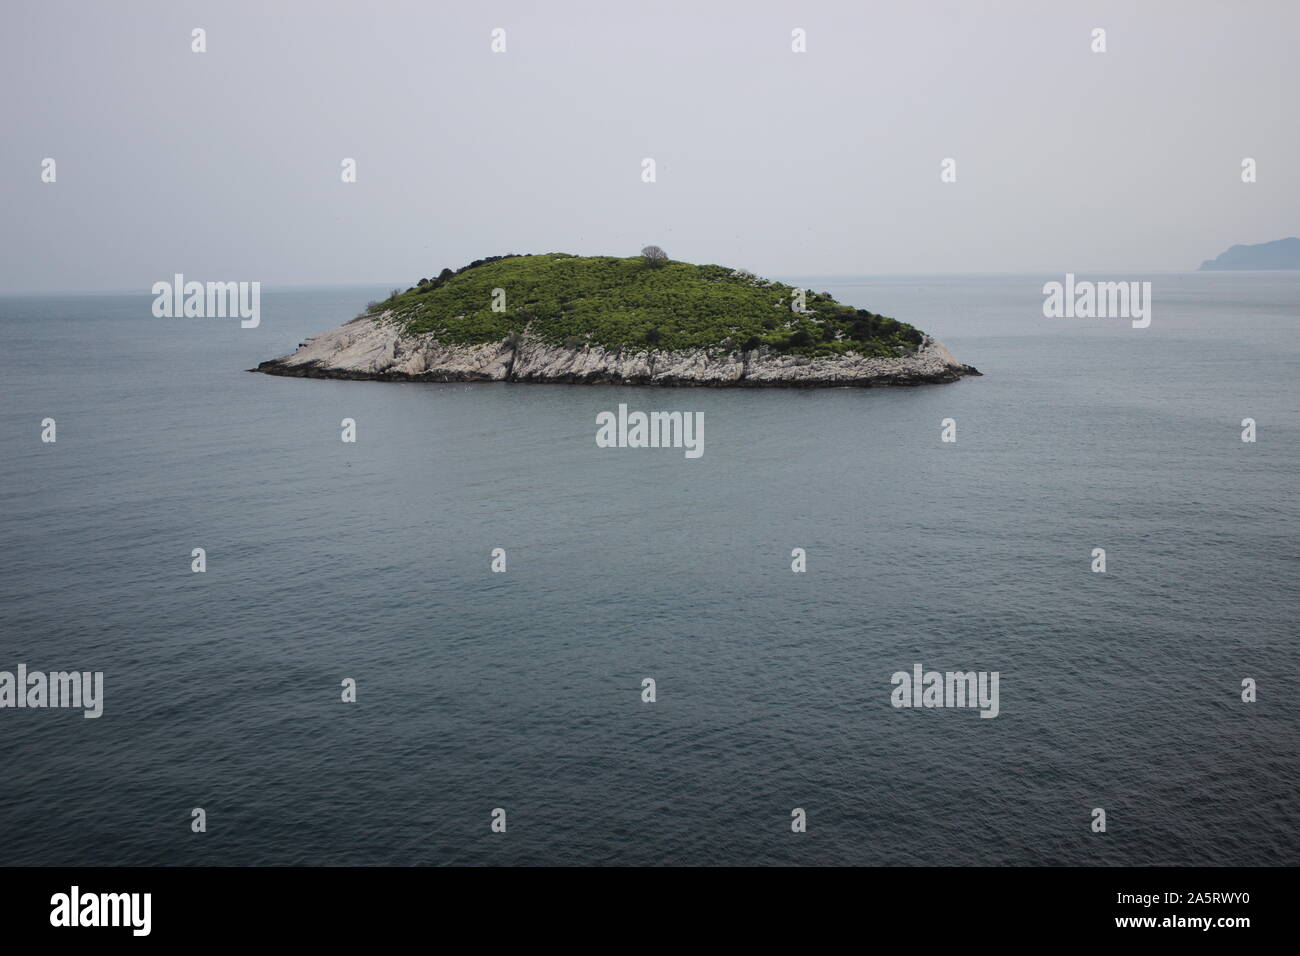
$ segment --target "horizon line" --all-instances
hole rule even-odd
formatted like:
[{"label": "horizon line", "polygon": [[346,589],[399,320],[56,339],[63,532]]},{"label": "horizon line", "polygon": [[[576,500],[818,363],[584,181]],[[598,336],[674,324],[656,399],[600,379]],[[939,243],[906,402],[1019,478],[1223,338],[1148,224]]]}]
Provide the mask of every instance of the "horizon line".
[{"label": "horizon line", "polygon": [[[1033,277],[1063,275],[1069,272],[1079,275],[1087,273],[1105,273],[1109,275],[1174,275],[1238,273],[1291,273],[1300,271],[1295,269],[1189,269],[1089,269],[1083,270],[981,271],[959,272],[950,271],[890,272],[784,273],[789,277],[807,279],[949,277]],[[0,290],[0,297],[25,297],[71,295],[154,295],[149,288],[97,288]],[[375,287],[396,288],[390,280],[379,280],[343,282],[267,282],[263,280],[245,280],[260,282],[263,289],[273,291],[293,291],[319,289],[351,289]],[[770,277],[780,279],[776,273]]]}]

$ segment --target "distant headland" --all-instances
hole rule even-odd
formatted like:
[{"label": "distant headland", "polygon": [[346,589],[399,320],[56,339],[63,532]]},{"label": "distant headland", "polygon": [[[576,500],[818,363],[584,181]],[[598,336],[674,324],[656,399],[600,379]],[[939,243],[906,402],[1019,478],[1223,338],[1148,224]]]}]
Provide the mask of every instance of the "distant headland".
[{"label": "distant headland", "polygon": [[341,327],[309,339],[292,354],[260,364],[255,371],[284,376],[429,382],[489,381],[686,386],[886,386],[951,382],[980,372],[960,362],[939,342],[905,322],[839,303],[831,296],[760,278],[744,270],[674,261],[653,245],[634,257],[581,257],[562,253],[489,257],[396,291]]},{"label": "distant headland", "polygon": [[1285,270],[1300,269],[1300,238],[1292,237],[1253,245],[1234,245],[1214,259],[1204,261],[1197,271],[1242,270]]}]

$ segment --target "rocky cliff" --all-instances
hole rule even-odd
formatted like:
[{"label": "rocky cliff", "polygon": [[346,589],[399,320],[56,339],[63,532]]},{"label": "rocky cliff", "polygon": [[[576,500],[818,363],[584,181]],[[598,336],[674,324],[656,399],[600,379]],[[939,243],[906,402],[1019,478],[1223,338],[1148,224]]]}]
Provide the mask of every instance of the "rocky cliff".
[{"label": "rocky cliff", "polygon": [[338,328],[307,340],[291,355],[261,363],[254,371],[277,375],[303,377],[438,382],[492,381],[683,386],[813,387],[914,385],[951,382],[980,372],[960,362],[939,342],[926,335],[915,353],[895,357],[865,356],[853,352],[832,356],[787,355],[762,347],[746,351],[721,348],[672,351],[646,348],[555,345],[526,329],[499,341],[468,345],[441,344],[433,334],[409,332],[387,311],[359,317]]}]

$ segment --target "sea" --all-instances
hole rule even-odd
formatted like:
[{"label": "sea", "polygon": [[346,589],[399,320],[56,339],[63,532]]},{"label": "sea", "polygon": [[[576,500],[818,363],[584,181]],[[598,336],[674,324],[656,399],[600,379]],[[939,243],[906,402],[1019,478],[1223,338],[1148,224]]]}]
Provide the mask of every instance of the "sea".
[{"label": "sea", "polygon": [[[1294,865],[1300,862],[1300,487],[1300,272],[1105,275],[1153,282],[1151,320],[1045,318],[1043,285],[1063,275],[780,277],[929,331],[984,375],[945,385],[868,389],[712,389],[506,384],[410,384],[277,378],[247,371],[352,317],[386,287],[264,288],[257,328],[220,318],[154,318],[150,292],[0,297],[0,670],[103,672],[102,717],[69,708],[0,708],[0,861],[12,865]],[[597,415],[627,409],[703,413],[705,450],[598,447]],[[998,716],[969,707],[895,707],[895,674],[923,671],[998,673]]]}]

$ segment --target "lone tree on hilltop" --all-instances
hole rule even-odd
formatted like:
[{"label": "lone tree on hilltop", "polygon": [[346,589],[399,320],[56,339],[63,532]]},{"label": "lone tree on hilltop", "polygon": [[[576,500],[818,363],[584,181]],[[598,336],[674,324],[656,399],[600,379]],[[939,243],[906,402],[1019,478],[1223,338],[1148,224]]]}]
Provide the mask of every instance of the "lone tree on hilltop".
[{"label": "lone tree on hilltop", "polygon": [[645,247],[640,251],[647,267],[652,268],[656,268],[660,267],[669,261],[668,256],[664,250],[656,245],[650,245]]}]

